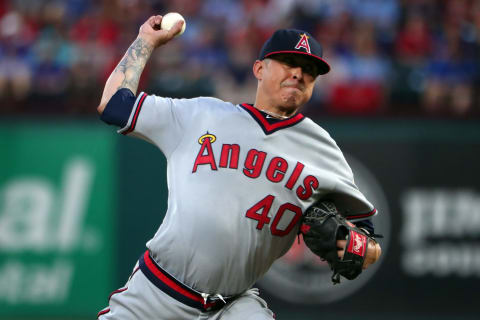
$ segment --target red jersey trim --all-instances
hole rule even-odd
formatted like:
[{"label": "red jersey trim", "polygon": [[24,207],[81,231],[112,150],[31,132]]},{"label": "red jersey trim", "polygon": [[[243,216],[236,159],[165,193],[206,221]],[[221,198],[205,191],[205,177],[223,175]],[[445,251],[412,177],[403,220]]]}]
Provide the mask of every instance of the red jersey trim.
[{"label": "red jersey trim", "polygon": [[97,319],[102,315],[108,313],[110,310],[110,308],[107,308],[107,309],[100,311],[97,315]]},{"label": "red jersey trim", "polygon": [[[114,291],[109,295],[108,300],[110,302],[111,297],[115,294],[123,292],[127,290],[128,288],[129,287],[124,287]],[[97,319],[102,315],[107,313],[111,310],[109,309],[111,308],[107,307],[103,309],[97,314]],[[139,267],[137,267],[132,273],[129,278],[129,281],[133,276],[139,269]]]},{"label": "red jersey trim", "polygon": [[290,118],[271,124],[266,120],[260,111],[251,105],[247,104],[248,103],[244,103],[240,105],[240,106],[247,110],[254,118],[258,122],[265,134],[270,134],[278,130],[292,126],[302,121],[306,117],[300,113]]},{"label": "red jersey trim", "polygon": [[350,215],[346,217],[348,220],[355,219],[360,219],[367,218],[376,214],[377,210],[374,208],[372,211],[367,213],[354,215]]},{"label": "red jersey trim", "polygon": [[[110,301],[111,297],[115,294],[123,292],[127,290],[129,288],[127,287],[123,287],[125,288],[121,288],[114,291],[109,295],[108,301]],[[110,309],[108,306],[107,308],[102,310],[97,314],[97,318],[98,318],[102,315],[107,313],[111,310]]]},{"label": "red jersey trim", "polygon": [[137,122],[137,120],[144,102],[147,96],[147,94],[146,93],[142,93],[142,94],[135,110],[135,112],[130,125],[128,129],[127,130],[122,132],[122,134],[126,135],[130,133],[135,129]]}]

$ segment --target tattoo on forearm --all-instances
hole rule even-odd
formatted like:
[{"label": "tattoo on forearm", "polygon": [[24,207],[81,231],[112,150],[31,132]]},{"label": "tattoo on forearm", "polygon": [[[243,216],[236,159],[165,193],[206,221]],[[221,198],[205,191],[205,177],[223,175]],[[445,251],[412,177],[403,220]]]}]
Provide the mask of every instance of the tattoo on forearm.
[{"label": "tattoo on forearm", "polygon": [[115,72],[123,73],[124,79],[121,84],[117,89],[123,88],[127,88],[136,93],[138,86],[141,74],[149,58],[153,51],[153,47],[142,39],[141,38],[137,38],[128,49],[125,55],[116,68]]}]

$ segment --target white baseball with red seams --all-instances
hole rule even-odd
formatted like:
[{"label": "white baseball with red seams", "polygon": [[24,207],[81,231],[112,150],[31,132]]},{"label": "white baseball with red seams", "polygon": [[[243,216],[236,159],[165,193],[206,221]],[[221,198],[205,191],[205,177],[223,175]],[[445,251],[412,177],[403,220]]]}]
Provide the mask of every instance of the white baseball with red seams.
[{"label": "white baseball with red seams", "polygon": [[162,30],[170,30],[177,22],[181,20],[184,22],[181,30],[176,36],[183,34],[186,28],[186,24],[185,20],[182,15],[176,12],[170,12],[172,13],[168,13],[162,17],[162,20],[160,26]]}]

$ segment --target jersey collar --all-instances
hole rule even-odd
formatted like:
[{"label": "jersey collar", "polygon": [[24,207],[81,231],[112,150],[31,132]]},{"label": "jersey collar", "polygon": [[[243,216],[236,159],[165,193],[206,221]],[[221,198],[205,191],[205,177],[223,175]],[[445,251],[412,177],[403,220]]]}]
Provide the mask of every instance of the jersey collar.
[{"label": "jersey collar", "polygon": [[260,126],[266,135],[268,135],[285,128],[290,127],[302,121],[305,117],[303,114],[299,113],[287,119],[274,119],[276,118],[267,119],[267,114],[263,113],[252,105],[250,104],[244,103],[239,105],[246,110]]}]

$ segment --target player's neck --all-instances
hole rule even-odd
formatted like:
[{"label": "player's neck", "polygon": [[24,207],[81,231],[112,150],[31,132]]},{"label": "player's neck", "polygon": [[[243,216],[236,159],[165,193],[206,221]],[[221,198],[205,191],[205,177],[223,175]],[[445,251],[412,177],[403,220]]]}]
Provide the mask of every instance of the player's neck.
[{"label": "player's neck", "polygon": [[274,113],[265,109],[257,108],[259,110],[274,118],[282,120],[285,119],[287,119],[291,116],[287,116]]},{"label": "player's neck", "polygon": [[271,116],[278,119],[286,119],[292,116],[296,113],[297,109],[288,108],[280,106],[276,107],[273,107],[267,104],[265,104],[254,102],[254,107],[259,110],[262,111]]}]

